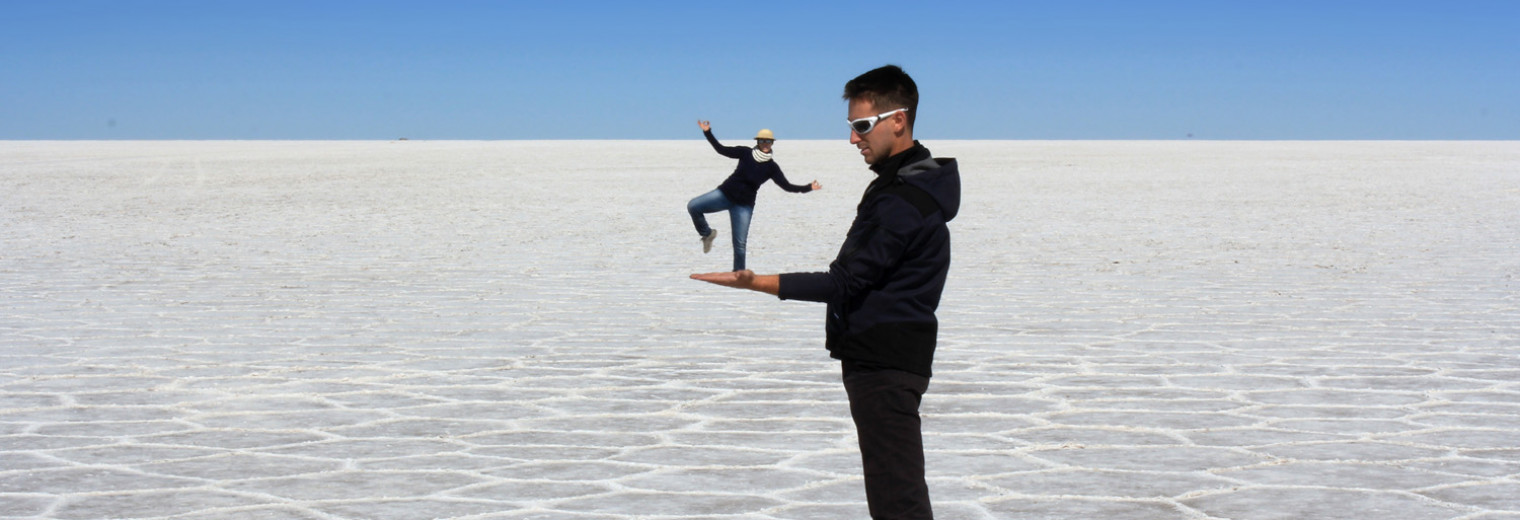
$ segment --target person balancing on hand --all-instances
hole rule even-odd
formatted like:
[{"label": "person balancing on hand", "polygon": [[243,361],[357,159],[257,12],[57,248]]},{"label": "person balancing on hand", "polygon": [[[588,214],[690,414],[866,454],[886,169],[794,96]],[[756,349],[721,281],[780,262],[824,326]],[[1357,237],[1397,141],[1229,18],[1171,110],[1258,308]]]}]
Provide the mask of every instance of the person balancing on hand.
[{"label": "person balancing on hand", "polygon": [[839,253],[826,272],[758,275],[748,270],[724,273],[693,274],[690,278],[730,287],[760,291],[783,299],[826,302],[826,348],[841,362],[842,378],[859,441],[868,506],[871,519],[933,519],[926,480],[919,405],[929,383],[937,338],[936,310],[945,284],[951,257],[950,234],[946,224],[957,215],[960,204],[960,177],[955,159],[936,158],[914,138],[913,130],[919,97],[915,82],[897,66],[888,65],[863,74],[845,84],[850,140],[876,175],[865,191]]},{"label": "person balancing on hand", "polygon": [[714,136],[708,121],[699,120],[698,124],[707,140],[720,155],[739,160],[736,169],[717,189],[691,199],[686,207],[701,238],[704,254],[710,251],[718,232],[709,226],[705,214],[728,210],[731,226],[734,271],[745,270],[746,260],[747,236],[755,205],[757,192],[760,186],[769,180],[789,192],[805,193],[822,188],[816,180],[808,185],[794,185],[788,182],[779,166],[772,158],[774,135],[769,129],[761,129],[755,137],[757,145],[753,148],[741,146],[723,146]]}]

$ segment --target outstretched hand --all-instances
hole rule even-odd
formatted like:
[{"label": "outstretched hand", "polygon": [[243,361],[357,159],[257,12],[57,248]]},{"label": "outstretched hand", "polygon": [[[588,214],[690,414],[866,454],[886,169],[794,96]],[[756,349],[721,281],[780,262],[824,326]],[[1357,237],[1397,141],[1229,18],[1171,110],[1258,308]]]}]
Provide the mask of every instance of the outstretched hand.
[{"label": "outstretched hand", "polygon": [[821,190],[822,188],[821,184],[818,181],[814,180],[810,185],[811,190]]},{"label": "outstretched hand", "polygon": [[760,292],[772,295],[779,295],[779,275],[757,275],[749,270],[739,270],[739,271],[696,274],[689,275],[691,279],[707,282],[723,286]]},{"label": "outstretched hand", "polygon": [[698,120],[698,124],[699,128],[705,132],[710,131],[711,127],[709,121],[703,120]]},{"label": "outstretched hand", "polygon": [[702,281],[729,287],[748,289],[752,284],[755,276],[753,272],[749,270],[742,270],[738,271],[695,274],[690,275],[691,279]]}]

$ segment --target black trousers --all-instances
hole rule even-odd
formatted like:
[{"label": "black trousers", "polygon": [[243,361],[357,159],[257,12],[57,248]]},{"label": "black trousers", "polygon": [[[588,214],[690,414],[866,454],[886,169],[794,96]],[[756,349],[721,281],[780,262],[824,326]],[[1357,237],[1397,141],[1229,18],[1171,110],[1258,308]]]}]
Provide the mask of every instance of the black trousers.
[{"label": "black trousers", "polygon": [[843,381],[849,400],[852,417],[856,426],[862,458],[867,499],[871,518],[875,520],[932,520],[932,512],[926,480],[920,417],[918,411],[922,396],[929,386],[929,378],[898,370],[866,368],[846,360],[843,364]]}]

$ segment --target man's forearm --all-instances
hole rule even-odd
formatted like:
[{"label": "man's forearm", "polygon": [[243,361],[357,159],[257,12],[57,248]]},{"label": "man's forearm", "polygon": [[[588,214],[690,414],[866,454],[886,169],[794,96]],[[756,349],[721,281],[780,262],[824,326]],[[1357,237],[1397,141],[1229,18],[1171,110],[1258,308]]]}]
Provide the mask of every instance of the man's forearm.
[{"label": "man's forearm", "polygon": [[[778,275],[778,291],[777,296],[783,299],[818,302],[827,302],[833,299],[840,293],[841,289],[835,278],[826,272],[795,272]],[[785,280],[786,290],[785,294],[779,291],[780,280]]]},{"label": "man's forearm", "polygon": [[779,275],[755,275],[751,284],[748,289],[769,294],[774,296],[779,295]]}]

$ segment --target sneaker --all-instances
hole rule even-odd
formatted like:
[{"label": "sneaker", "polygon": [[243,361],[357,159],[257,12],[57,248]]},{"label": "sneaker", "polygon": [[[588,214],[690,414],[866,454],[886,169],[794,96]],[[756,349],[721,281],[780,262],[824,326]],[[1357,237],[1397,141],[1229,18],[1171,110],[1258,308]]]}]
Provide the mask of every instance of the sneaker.
[{"label": "sneaker", "polygon": [[703,252],[704,254],[710,252],[713,243],[718,233],[716,229],[712,229],[709,233],[702,238]]}]

